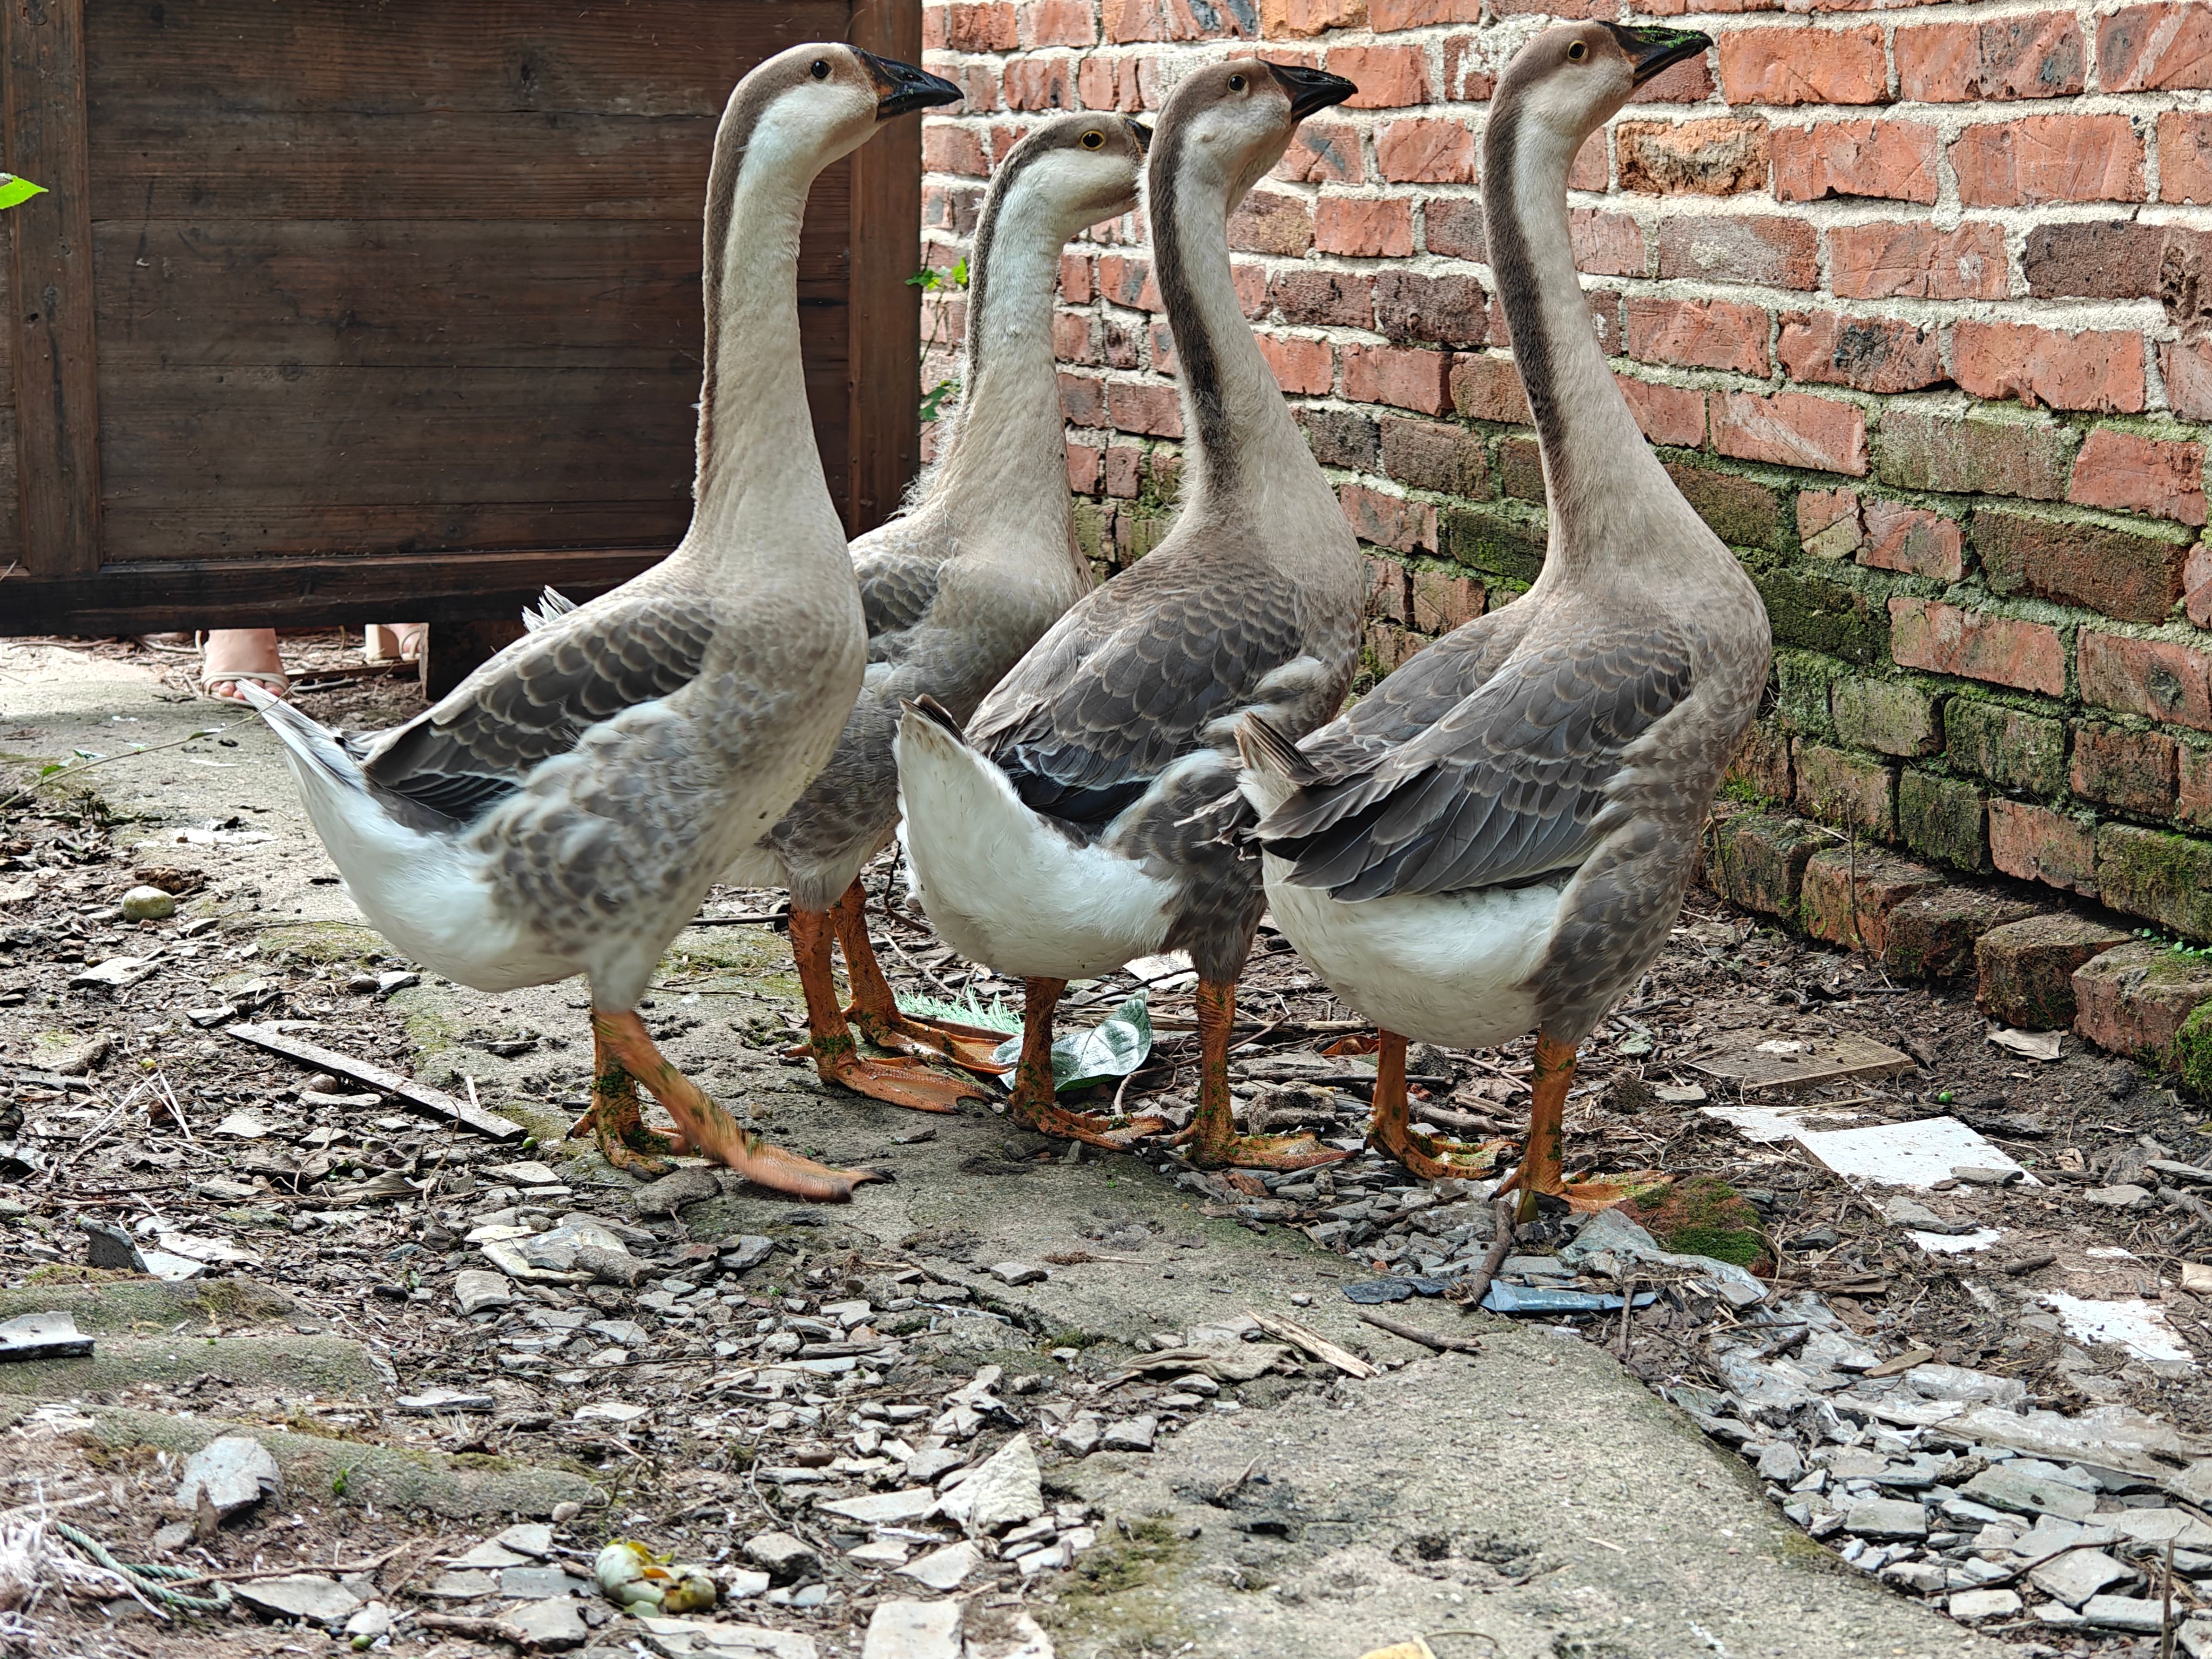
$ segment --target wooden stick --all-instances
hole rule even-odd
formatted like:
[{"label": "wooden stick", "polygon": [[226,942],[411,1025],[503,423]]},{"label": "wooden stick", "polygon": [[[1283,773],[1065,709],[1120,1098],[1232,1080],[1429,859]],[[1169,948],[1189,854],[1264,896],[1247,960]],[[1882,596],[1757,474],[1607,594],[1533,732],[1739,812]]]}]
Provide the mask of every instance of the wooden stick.
[{"label": "wooden stick", "polygon": [[1474,1339],[1436,1334],[1363,1308],[1355,1310],[1355,1316],[1366,1324],[1433,1351],[1477,1353],[1482,1352],[1480,1341]]},{"label": "wooden stick", "polygon": [[1475,1274],[1463,1282],[1468,1288],[1463,1293],[1462,1306],[1470,1310],[1479,1309],[1511,1247],[1514,1237],[1513,1205],[1510,1199],[1498,1199],[1493,1203],[1495,1237]]},{"label": "wooden stick", "polygon": [[1313,1357],[1357,1379],[1379,1376],[1379,1369],[1298,1322],[1279,1316],[1249,1310],[1249,1316],[1265,1330]]},{"label": "wooden stick", "polygon": [[495,1140],[514,1139],[526,1135],[523,1127],[376,1065],[251,1024],[234,1024],[223,1029],[228,1036],[267,1052],[351,1079],[422,1112],[468,1127]]}]

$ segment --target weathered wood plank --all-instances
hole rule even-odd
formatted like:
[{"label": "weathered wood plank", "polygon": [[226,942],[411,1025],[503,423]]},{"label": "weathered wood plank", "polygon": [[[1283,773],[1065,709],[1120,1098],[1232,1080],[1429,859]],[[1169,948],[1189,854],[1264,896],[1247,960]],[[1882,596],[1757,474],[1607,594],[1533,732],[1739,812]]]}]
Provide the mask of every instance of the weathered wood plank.
[{"label": "weathered wood plank", "polygon": [[732,4],[729,0],[649,0],[649,3],[544,4],[541,0],[447,0],[435,7],[330,0],[149,5],[143,0],[88,0],[91,27],[87,63],[96,103],[125,102],[141,110],[365,111],[507,110],[718,117],[732,84],[751,64],[802,40],[844,39],[848,8],[843,0],[779,0],[774,4]]},{"label": "weathered wood plank", "polygon": [[516,615],[549,583],[578,601],[596,596],[658,562],[670,550],[660,548],[489,551],[362,557],[276,558],[111,563],[91,574],[40,579],[17,574],[1,584],[0,635],[67,632],[89,636],[131,634],[185,623],[204,627],[361,624],[407,613],[464,619]]},{"label": "weathered wood plank", "polygon": [[4,116],[8,170],[39,180],[48,191],[11,211],[13,350],[20,543],[26,568],[40,574],[88,571],[100,562],[99,442],[82,0],[8,0],[0,9],[0,33],[4,33]]},{"label": "weathered wood plank", "polygon": [[519,1139],[526,1133],[523,1126],[370,1062],[255,1024],[240,1022],[224,1028],[230,1037],[281,1057],[365,1085],[422,1112],[471,1128],[496,1141]]},{"label": "weathered wood plank", "polygon": [[[857,535],[884,522],[895,513],[919,465],[920,445],[915,365],[919,353],[920,290],[907,283],[917,263],[921,209],[921,117],[901,118],[854,154],[849,161],[852,237],[850,347],[848,360],[847,430],[856,437],[847,459],[844,507],[849,532]],[[900,60],[919,64],[921,57],[921,9],[901,0],[861,0],[854,6],[850,39],[854,45]]]}]

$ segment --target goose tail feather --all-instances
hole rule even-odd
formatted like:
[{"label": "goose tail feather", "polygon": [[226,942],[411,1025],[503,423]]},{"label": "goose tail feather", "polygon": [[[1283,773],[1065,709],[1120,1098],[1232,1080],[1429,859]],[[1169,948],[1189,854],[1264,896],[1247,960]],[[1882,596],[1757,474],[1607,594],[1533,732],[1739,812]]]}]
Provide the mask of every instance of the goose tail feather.
[{"label": "goose tail feather", "polygon": [[1247,714],[1237,724],[1235,733],[1241,766],[1238,788],[1263,819],[1305,787],[1324,781],[1322,773],[1284,732],[1258,714]]}]

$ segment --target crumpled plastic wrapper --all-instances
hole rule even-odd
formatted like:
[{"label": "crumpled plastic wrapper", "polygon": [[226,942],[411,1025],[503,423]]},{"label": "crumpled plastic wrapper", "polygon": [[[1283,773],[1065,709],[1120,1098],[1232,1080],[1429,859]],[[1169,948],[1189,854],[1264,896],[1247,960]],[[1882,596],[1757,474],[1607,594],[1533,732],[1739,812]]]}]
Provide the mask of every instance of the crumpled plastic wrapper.
[{"label": "crumpled plastic wrapper", "polygon": [[635,1540],[617,1540],[605,1546],[596,1559],[593,1576],[601,1591],[617,1606],[646,1613],[683,1614],[712,1608],[719,1597],[716,1583],[702,1566],[675,1564],[672,1556],[657,1555]]}]

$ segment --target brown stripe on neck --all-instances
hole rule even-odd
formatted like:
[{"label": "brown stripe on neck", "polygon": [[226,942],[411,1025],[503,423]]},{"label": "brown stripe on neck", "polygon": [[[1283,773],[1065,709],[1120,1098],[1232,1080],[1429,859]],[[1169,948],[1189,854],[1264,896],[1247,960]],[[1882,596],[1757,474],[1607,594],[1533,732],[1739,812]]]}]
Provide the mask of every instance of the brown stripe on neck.
[{"label": "brown stripe on neck", "polygon": [[1200,457],[1201,476],[1211,491],[1234,487],[1237,468],[1217,345],[1204,319],[1190,277],[1179,215],[1179,184],[1187,127],[1182,122],[1164,122],[1149,161],[1147,210],[1153,242],[1155,271],[1173,339],[1181,379],[1196,416],[1195,430],[1191,435]]},{"label": "brown stripe on neck", "polygon": [[1553,362],[1553,346],[1543,316],[1541,295],[1519,217],[1520,204],[1516,185],[1519,158],[1521,110],[1516,88],[1500,88],[1485,132],[1483,169],[1486,233],[1498,296],[1505,314],[1511,344],[1554,494],[1564,491],[1567,463],[1563,414]]},{"label": "brown stripe on neck", "polygon": [[964,349],[969,381],[974,381],[981,359],[982,326],[989,303],[989,283],[993,247],[1001,212],[1020,176],[1054,148],[1043,143],[1022,144],[994,177],[981,210],[970,255]]},{"label": "brown stripe on neck", "polygon": [[751,137],[769,102],[785,88],[757,81],[742,88],[719,125],[710,165],[702,238],[702,290],[704,304],[703,368],[697,431],[697,468],[703,481],[713,446],[713,425],[719,368],[716,345],[721,324],[722,285],[734,212],[734,203]]}]

